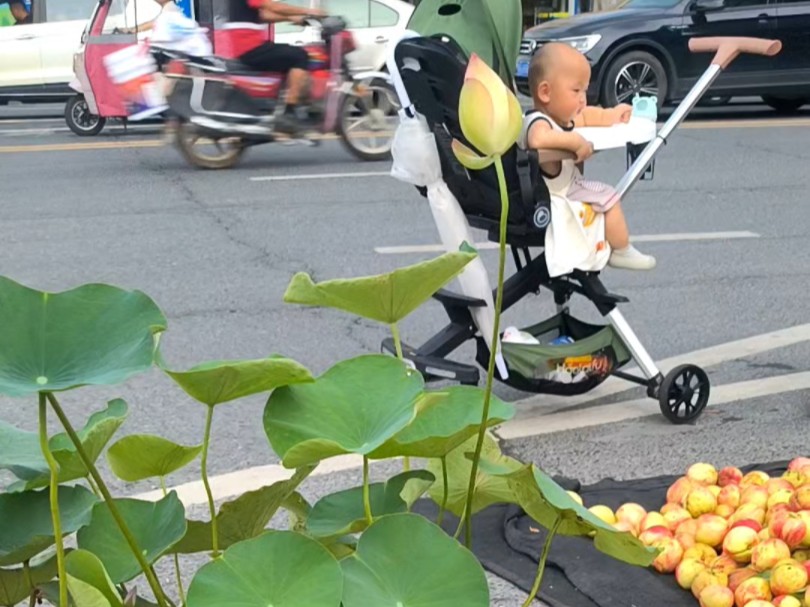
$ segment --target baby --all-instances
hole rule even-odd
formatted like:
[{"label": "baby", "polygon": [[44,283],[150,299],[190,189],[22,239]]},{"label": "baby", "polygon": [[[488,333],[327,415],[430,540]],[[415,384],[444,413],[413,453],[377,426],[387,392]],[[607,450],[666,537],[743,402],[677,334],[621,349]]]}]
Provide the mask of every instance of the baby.
[{"label": "baby", "polygon": [[624,104],[608,109],[587,106],[586,96],[591,74],[590,65],[583,55],[566,43],[547,43],[533,57],[529,73],[529,83],[535,109],[525,116],[521,144],[530,149],[563,149],[575,154],[576,160],[541,163],[540,168],[551,193],[566,199],[579,216],[584,227],[598,227],[604,221],[604,236],[612,251],[607,251],[601,239],[601,230],[589,231],[600,236],[593,243],[594,255],[609,255],[607,262],[611,267],[635,270],[649,270],[656,266],[655,258],[641,253],[630,244],[628,229],[618,196],[612,188],[604,184],[584,179],[577,165],[592,156],[594,146],[573,130],[576,126],[606,126],[629,121],[632,108]]}]

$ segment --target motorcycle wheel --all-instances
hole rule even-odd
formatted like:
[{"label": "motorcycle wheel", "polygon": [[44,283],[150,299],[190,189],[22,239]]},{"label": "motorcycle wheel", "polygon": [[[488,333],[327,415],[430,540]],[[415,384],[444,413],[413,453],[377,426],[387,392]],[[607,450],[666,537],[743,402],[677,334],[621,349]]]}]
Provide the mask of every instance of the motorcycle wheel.
[{"label": "motorcycle wheel", "polygon": [[94,136],[100,133],[103,129],[106,123],[106,119],[91,113],[88,107],[87,102],[83,95],[77,94],[69,99],[65,108],[65,116],[66,124],[73,133],[79,136],[86,137]]},{"label": "motorcycle wheel", "polygon": [[199,132],[195,126],[187,122],[181,122],[176,126],[175,141],[181,153],[188,162],[196,167],[206,169],[225,169],[233,167],[239,160],[245,151],[245,147],[241,139],[233,137],[213,138]]},{"label": "motorcycle wheel", "polygon": [[[359,159],[366,161],[383,161],[391,158],[391,148],[398,121],[399,101],[393,86],[381,79],[375,79],[368,83],[361,83],[344,96],[340,109],[337,129],[342,142],[348,151]],[[364,94],[359,94],[358,86]]]}]

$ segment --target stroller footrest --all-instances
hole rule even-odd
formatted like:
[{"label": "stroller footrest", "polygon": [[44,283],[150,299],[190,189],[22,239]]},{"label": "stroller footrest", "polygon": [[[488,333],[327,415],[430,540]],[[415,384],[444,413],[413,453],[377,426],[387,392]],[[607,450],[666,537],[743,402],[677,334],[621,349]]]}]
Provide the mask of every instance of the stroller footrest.
[{"label": "stroller footrest", "polygon": [[[458,382],[464,385],[478,385],[480,378],[480,373],[477,367],[434,356],[420,355],[417,350],[403,343],[402,346],[403,356],[416,370],[420,372],[427,381],[436,380],[448,380]],[[393,338],[387,338],[382,343],[382,350],[396,356],[396,347]]]},{"label": "stroller footrest", "polygon": [[487,303],[483,300],[477,298],[473,298],[444,289],[441,289],[432,296],[445,307],[460,308],[486,307]]}]

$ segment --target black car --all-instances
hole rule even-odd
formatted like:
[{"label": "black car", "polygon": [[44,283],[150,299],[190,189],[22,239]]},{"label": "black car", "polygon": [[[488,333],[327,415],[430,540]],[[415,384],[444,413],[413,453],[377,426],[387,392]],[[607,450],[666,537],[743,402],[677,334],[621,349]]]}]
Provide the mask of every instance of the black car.
[{"label": "black car", "polygon": [[546,22],[527,31],[523,40],[517,64],[517,86],[524,94],[528,94],[527,72],[531,56],[543,43],[563,40],[583,52],[591,63],[593,70],[588,103],[609,106],[628,101],[637,94],[658,96],[660,104],[677,101],[684,96],[707,67],[712,57],[705,54],[694,54],[688,51],[689,38],[711,36],[742,36],[780,39],[783,44],[783,51],[774,58],[742,55],[715,83],[708,94],[716,98],[757,95],[778,111],[793,112],[810,100],[810,0],[631,0],[615,11],[582,14],[570,18]]}]

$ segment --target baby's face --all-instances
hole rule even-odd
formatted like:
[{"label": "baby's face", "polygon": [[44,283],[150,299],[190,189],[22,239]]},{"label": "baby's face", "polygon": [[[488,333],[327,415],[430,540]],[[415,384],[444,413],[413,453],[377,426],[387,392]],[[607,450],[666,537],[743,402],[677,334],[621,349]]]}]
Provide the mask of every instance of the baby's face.
[{"label": "baby's face", "polygon": [[545,94],[541,94],[541,99],[544,103],[547,113],[562,126],[568,126],[587,105],[586,95],[590,81],[591,69],[585,57],[577,53],[568,55],[556,65],[548,80]]}]

